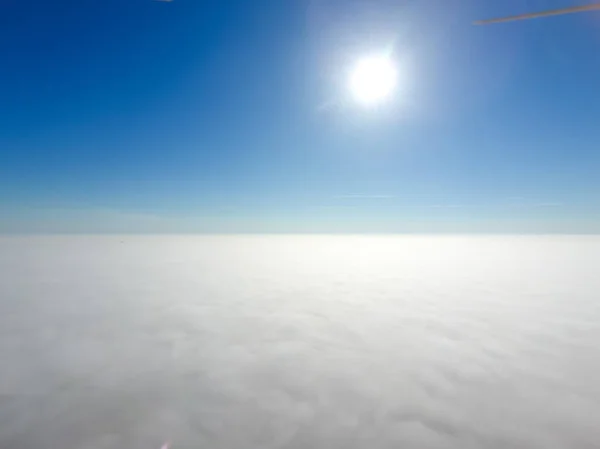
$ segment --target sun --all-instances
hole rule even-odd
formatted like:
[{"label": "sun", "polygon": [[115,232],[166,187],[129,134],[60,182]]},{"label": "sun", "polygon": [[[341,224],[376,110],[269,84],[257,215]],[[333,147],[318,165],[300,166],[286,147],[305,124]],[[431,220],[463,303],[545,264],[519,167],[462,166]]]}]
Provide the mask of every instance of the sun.
[{"label": "sun", "polygon": [[357,62],[350,73],[349,82],[349,88],[351,93],[355,100],[362,104],[369,106],[378,104],[389,98],[395,89],[397,81],[397,70],[392,60],[386,55],[377,55],[363,58]]}]

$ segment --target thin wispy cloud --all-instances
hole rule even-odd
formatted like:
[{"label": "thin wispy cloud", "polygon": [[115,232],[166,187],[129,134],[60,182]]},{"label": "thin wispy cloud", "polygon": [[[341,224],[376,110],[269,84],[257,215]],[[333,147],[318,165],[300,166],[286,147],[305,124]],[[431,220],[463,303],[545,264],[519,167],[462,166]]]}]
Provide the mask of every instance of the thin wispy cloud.
[{"label": "thin wispy cloud", "polygon": [[316,110],[320,113],[329,111],[334,109],[338,107],[340,102],[331,100],[326,100],[328,101],[324,101],[317,106]]},{"label": "thin wispy cloud", "polygon": [[560,202],[547,202],[543,203],[539,203],[535,206],[540,207],[561,207],[565,205],[564,203]]},{"label": "thin wispy cloud", "polygon": [[545,200],[541,200],[521,198],[519,199],[514,198],[509,200],[503,205],[508,207],[527,208],[542,208],[563,207],[567,205],[563,202],[559,201]]},{"label": "thin wispy cloud", "polygon": [[426,207],[433,208],[440,208],[453,209],[469,207],[467,205],[461,204],[433,204]]},{"label": "thin wispy cloud", "polygon": [[396,196],[387,194],[344,194],[342,195],[336,195],[332,198],[337,199],[367,199],[365,200],[372,199],[391,199],[396,198]]}]

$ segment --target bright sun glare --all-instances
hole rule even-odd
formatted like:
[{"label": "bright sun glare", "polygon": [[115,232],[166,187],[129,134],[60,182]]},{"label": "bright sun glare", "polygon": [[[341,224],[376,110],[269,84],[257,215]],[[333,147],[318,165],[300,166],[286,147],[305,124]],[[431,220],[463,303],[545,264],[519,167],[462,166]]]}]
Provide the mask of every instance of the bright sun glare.
[{"label": "bright sun glare", "polygon": [[350,74],[349,86],[352,96],[359,102],[365,105],[374,105],[380,103],[389,97],[396,86],[397,78],[396,67],[389,57],[380,55],[363,58],[357,62]]}]

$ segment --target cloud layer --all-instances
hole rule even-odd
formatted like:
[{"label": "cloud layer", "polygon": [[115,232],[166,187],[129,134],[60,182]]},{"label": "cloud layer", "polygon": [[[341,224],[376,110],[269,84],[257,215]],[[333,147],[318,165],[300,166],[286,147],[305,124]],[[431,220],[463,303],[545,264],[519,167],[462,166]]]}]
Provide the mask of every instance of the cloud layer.
[{"label": "cloud layer", "polygon": [[82,237],[6,237],[0,241],[0,447],[19,449],[75,448],[98,449],[116,448],[152,449],[170,440],[172,448],[461,448],[594,448],[600,439],[600,358],[597,347],[600,336],[599,277],[600,237],[400,237],[374,236]]}]

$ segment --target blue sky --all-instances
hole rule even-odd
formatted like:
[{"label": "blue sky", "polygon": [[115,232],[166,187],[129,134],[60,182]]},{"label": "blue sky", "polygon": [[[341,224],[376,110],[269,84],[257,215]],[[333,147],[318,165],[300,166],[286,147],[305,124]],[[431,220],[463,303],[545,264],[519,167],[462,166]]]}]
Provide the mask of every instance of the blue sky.
[{"label": "blue sky", "polygon": [[[97,0],[74,1],[10,0],[2,3],[0,31],[0,232],[600,232],[600,58],[600,12],[477,27],[472,20],[577,4],[568,0],[445,1],[269,0],[175,0],[169,3],[146,0]],[[359,57],[391,48],[399,75],[398,91],[385,104],[373,109],[352,102],[346,88],[347,69]]]}]

